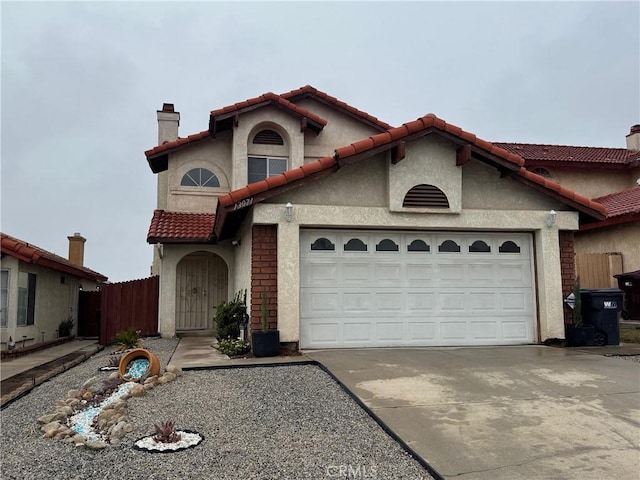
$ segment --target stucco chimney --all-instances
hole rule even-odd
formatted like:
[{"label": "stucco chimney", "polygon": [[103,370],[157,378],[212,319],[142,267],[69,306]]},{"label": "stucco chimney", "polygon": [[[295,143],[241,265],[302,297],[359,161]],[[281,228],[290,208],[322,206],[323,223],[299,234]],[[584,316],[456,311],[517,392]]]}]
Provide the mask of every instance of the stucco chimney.
[{"label": "stucco chimney", "polygon": [[69,247],[68,260],[72,263],[79,266],[83,266],[84,256],[84,245],[86,240],[80,233],[76,232],[73,236],[68,236],[69,243]]},{"label": "stucco chimney", "polygon": [[636,124],[630,128],[630,133],[626,136],[627,150],[640,151],[640,124]]},{"label": "stucco chimney", "polygon": [[174,105],[169,103],[164,103],[162,109],[157,111],[158,129],[158,145],[161,145],[165,142],[170,142],[178,139],[178,131],[180,116],[179,112],[174,112]]}]

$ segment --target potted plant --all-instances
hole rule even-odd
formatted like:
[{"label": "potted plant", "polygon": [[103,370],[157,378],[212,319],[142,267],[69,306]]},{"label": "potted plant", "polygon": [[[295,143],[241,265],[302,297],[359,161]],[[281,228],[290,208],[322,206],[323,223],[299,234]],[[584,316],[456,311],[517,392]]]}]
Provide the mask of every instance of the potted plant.
[{"label": "potted plant", "polygon": [[579,276],[573,288],[574,301],[573,318],[573,325],[565,325],[566,343],[568,347],[591,346],[595,345],[595,327],[592,325],[588,325],[583,322],[582,313],[582,304],[580,282]]},{"label": "potted plant", "polygon": [[252,349],[255,357],[266,357],[277,356],[279,352],[279,348],[280,344],[279,339],[279,331],[275,330],[269,330],[268,315],[268,302],[266,290],[263,289],[261,296],[261,314],[262,330],[252,332]]}]

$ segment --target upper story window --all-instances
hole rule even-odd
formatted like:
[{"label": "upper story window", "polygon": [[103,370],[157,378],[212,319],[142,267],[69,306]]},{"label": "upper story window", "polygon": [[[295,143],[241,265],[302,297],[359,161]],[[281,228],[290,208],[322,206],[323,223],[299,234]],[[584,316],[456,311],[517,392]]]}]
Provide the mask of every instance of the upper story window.
[{"label": "upper story window", "polygon": [[537,174],[545,178],[552,178],[552,176],[550,172],[546,169],[542,167],[536,167],[531,170],[533,174],[534,173]]},{"label": "upper story window", "polygon": [[269,129],[264,129],[257,133],[253,139],[253,144],[276,145],[284,145],[284,141],[281,135],[277,132],[273,130]]},{"label": "upper story window", "polygon": [[248,156],[248,183],[252,183],[258,181],[266,179],[266,178],[281,174],[287,170],[287,158],[266,157]]},{"label": "upper story window", "polygon": [[183,177],[181,181],[181,186],[210,187],[220,187],[220,182],[216,175],[204,168],[195,168],[188,171]]}]

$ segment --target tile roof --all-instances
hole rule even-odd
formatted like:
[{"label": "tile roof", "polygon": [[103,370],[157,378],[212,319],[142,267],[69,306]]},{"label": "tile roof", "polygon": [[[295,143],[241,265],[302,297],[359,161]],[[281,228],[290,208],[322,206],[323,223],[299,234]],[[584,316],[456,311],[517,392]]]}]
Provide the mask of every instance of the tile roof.
[{"label": "tile roof", "polygon": [[636,185],[636,186],[617,192],[593,199],[595,201],[607,207],[608,211],[609,211],[608,218],[633,213],[640,213],[640,185]]},{"label": "tile roof", "polygon": [[335,172],[345,163],[362,160],[393,147],[401,141],[414,138],[432,132],[437,132],[463,145],[473,145],[475,155],[487,155],[503,160],[501,166],[510,166],[511,176],[515,180],[535,188],[595,217],[604,217],[608,214],[606,207],[535,173],[529,171],[524,168],[525,160],[518,155],[478,138],[474,135],[446,122],[431,113],[419,119],[343,147],[336,149],[333,157],[326,157],[273,177],[258,181],[219,197],[214,232],[220,238],[228,214],[237,214],[237,210],[246,207],[237,205],[244,200],[252,199],[247,206],[277,194],[292,186]]},{"label": "tile roof", "polygon": [[315,124],[315,130],[319,131],[327,124],[326,120],[304,108],[298,106],[279,95],[269,92],[259,96],[228,106],[210,112],[210,126],[209,131],[214,134],[216,130],[215,123],[221,119],[227,118],[233,114],[240,113],[259,107],[269,105],[274,105],[284,109],[310,121]]},{"label": "tile roof", "polygon": [[103,282],[107,281],[107,277],[88,268],[79,266],[60,256],[24,241],[0,232],[2,254],[6,254],[24,262],[38,265],[85,279],[99,282]]},{"label": "tile roof", "polygon": [[293,102],[300,98],[314,97],[334,106],[379,128],[385,130],[392,128],[392,126],[373,116],[352,106],[309,85],[307,85],[300,88],[284,93],[280,94],[281,97],[292,101]]},{"label": "tile roof", "polygon": [[154,157],[158,155],[193,142],[210,137],[209,130],[206,130],[201,132],[194,134],[184,138],[178,138],[177,140],[170,142],[165,142],[162,144],[144,152],[146,157],[150,158]]},{"label": "tile roof", "polygon": [[147,243],[169,243],[174,242],[205,243],[211,241],[215,216],[213,214],[199,213],[190,213],[170,212],[163,210],[155,210],[148,232],[147,239]]},{"label": "tile roof", "polygon": [[536,162],[555,163],[565,165],[573,163],[579,163],[598,164],[610,166],[617,165],[625,166],[640,161],[640,152],[632,151],[622,148],[608,148],[554,145],[515,143],[509,143],[495,142],[494,144],[510,152],[518,155],[525,159],[529,164]]}]

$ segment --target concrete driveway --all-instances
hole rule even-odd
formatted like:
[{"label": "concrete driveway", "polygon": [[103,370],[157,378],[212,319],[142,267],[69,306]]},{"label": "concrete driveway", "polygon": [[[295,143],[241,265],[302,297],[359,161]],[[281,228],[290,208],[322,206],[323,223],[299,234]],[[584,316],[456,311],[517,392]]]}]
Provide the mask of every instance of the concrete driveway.
[{"label": "concrete driveway", "polygon": [[305,352],[307,356],[322,363],[409,445],[447,479],[595,479],[639,480],[640,476],[640,364],[627,360],[544,346],[330,350]]}]

